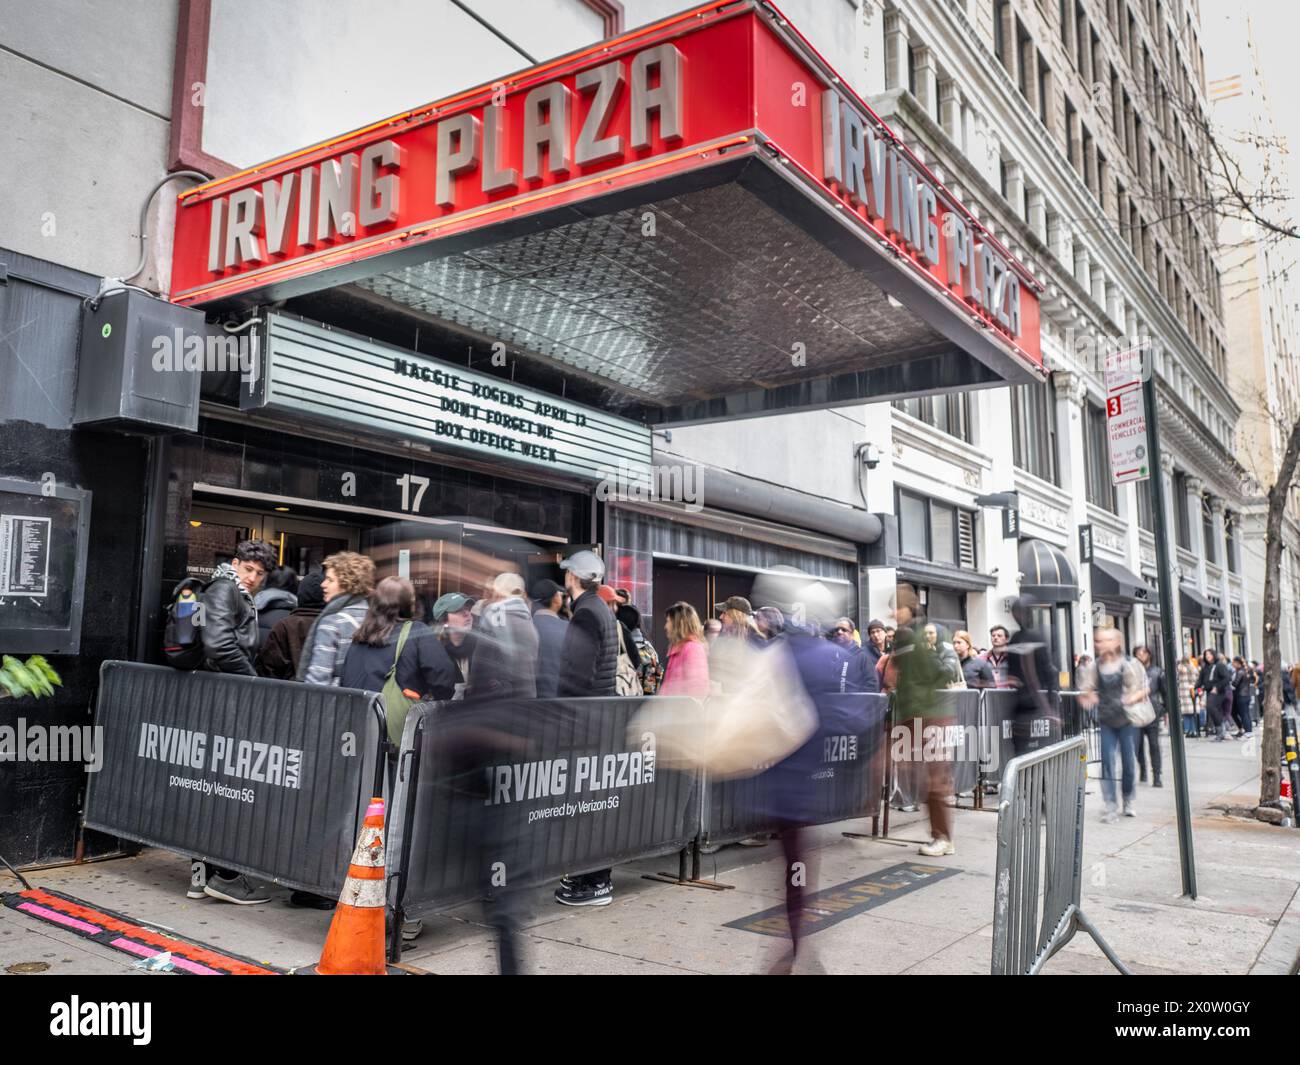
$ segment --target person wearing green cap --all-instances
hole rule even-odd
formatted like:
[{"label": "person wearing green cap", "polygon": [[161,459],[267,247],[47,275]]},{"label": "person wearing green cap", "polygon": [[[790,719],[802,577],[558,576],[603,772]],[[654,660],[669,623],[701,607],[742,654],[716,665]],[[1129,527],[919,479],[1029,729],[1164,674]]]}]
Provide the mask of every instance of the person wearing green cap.
[{"label": "person wearing green cap", "polygon": [[432,619],[439,637],[457,672],[454,699],[462,699],[468,684],[473,654],[472,626],[473,620],[471,609],[475,600],[461,592],[449,592],[438,598],[434,605]]}]

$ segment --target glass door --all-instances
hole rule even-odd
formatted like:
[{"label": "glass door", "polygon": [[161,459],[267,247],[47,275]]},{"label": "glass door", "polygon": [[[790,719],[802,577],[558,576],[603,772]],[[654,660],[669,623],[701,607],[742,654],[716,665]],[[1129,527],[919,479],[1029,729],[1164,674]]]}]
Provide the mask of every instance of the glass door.
[{"label": "glass door", "polygon": [[342,551],[357,550],[360,542],[360,529],[341,521],[299,518],[273,512],[263,518],[263,538],[276,549],[280,564],[291,568],[301,577],[322,566],[323,560],[330,555]]}]

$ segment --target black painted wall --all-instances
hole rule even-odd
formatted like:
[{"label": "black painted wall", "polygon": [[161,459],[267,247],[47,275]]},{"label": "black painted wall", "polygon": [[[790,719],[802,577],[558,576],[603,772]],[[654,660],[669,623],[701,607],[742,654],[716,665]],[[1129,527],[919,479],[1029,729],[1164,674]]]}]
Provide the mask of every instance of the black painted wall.
[{"label": "black painted wall", "polygon": [[[18,719],[47,726],[90,724],[100,663],[106,659],[132,658],[139,595],[141,543],[148,443],[143,437],[71,429],[81,300],[97,290],[98,279],[0,249],[6,279],[0,286],[0,476],[36,482],[48,471],[62,484],[93,491],[80,655],[48,657],[65,682],[50,699],[0,698],[0,726],[16,726]],[[73,860],[77,851],[80,809],[87,775],[81,763],[37,763],[0,761],[0,854],[17,867]],[[84,844],[85,857],[118,851],[117,840],[89,831]]]}]

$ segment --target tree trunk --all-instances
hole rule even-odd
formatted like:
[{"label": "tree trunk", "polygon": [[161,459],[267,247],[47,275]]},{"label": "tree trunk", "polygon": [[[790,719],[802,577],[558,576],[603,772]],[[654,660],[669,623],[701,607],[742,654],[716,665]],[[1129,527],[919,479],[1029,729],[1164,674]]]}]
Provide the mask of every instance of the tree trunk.
[{"label": "tree trunk", "polygon": [[1275,483],[1269,488],[1266,530],[1266,552],[1263,615],[1263,647],[1262,666],[1265,678],[1265,695],[1262,722],[1262,765],[1260,805],[1278,802],[1280,791],[1282,744],[1282,666],[1280,644],[1280,589],[1283,540],[1282,527],[1287,503],[1300,454],[1300,418],[1292,426]]}]

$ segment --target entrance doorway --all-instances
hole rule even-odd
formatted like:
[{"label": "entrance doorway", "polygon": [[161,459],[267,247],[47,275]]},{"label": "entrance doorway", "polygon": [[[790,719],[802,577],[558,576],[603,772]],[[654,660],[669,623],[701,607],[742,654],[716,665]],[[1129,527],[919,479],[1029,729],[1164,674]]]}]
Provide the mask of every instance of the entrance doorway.
[{"label": "entrance doorway", "polygon": [[392,575],[411,580],[423,615],[428,616],[439,595],[457,590],[477,599],[484,594],[485,585],[502,572],[515,571],[523,575],[528,589],[542,576],[564,583],[559,561],[584,545],[562,545],[549,536],[533,538],[468,523],[416,521],[367,510],[282,510],[273,498],[262,505],[197,498],[190,515],[185,575],[209,581],[217,565],[231,560],[240,540],[261,538],[275,549],[279,564],[292,568],[300,578],[323,565],[325,558],[340,551],[359,551],[375,561],[377,581]]},{"label": "entrance doorway", "polygon": [[346,522],[292,517],[275,511],[265,512],[212,504],[196,504],[191,513],[186,569],[186,575],[209,581],[218,564],[232,560],[238,543],[246,539],[263,539],[276,550],[279,563],[295,570],[300,577],[321,566],[325,557],[336,552],[359,549],[361,529]]}]

